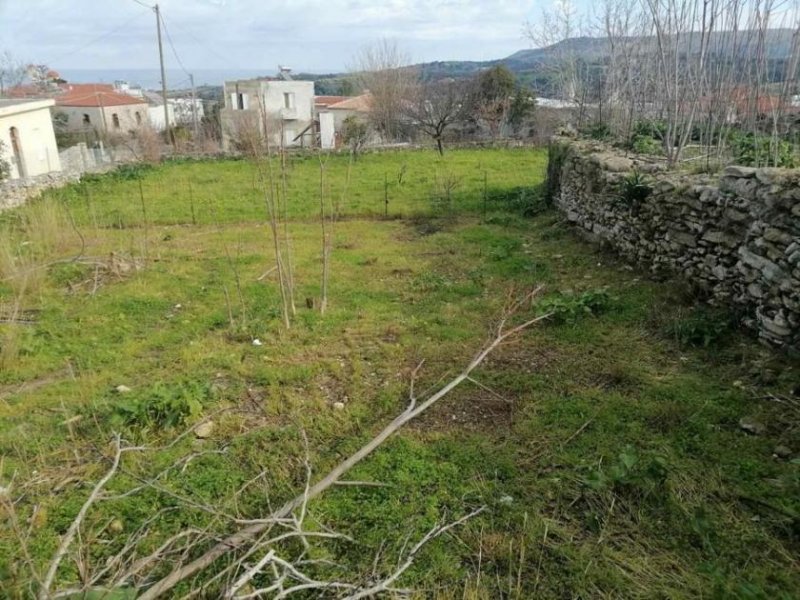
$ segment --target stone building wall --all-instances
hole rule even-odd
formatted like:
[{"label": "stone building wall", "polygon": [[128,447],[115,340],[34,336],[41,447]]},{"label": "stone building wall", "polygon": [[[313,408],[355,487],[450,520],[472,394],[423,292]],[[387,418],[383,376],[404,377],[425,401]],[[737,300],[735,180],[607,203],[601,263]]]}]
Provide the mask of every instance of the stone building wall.
[{"label": "stone building wall", "polygon": [[760,337],[775,345],[800,349],[800,170],[729,167],[720,175],[696,175],[667,172],[661,164],[624,156],[621,152],[593,143],[558,139],[551,146],[548,188],[556,205],[570,221],[592,237],[605,243],[628,259],[656,273],[679,275],[708,292],[711,303],[741,308],[747,325],[758,331]]}]

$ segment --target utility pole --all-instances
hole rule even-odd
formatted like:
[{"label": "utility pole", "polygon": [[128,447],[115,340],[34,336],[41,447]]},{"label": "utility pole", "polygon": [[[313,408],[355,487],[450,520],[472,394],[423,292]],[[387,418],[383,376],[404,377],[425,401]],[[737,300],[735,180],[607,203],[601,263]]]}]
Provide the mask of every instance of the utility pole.
[{"label": "utility pole", "polygon": [[168,139],[171,138],[170,131],[169,115],[167,97],[167,87],[163,48],[161,28],[162,23],[159,5],[155,3],[154,10],[157,21],[157,34],[159,54],[161,74],[162,92],[162,98],[164,107],[165,129]]},{"label": "utility pole", "polygon": [[191,87],[192,116],[194,137],[196,143],[198,136],[198,122],[197,117],[196,94],[194,78],[193,74],[189,74],[189,76]]}]

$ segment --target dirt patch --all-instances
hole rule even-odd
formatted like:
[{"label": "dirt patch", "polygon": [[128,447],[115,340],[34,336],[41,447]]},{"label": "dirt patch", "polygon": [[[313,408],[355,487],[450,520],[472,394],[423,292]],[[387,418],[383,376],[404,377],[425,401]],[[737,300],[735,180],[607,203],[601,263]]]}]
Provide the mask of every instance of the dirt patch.
[{"label": "dirt patch", "polygon": [[516,340],[501,346],[490,355],[484,363],[484,368],[489,368],[501,371],[512,371],[516,373],[543,373],[555,367],[560,359],[558,350],[536,340],[526,339],[525,335],[536,335],[536,330],[534,329]]},{"label": "dirt patch", "polygon": [[513,421],[515,400],[509,397],[500,397],[478,387],[473,383],[465,382],[460,389],[440,401],[409,425],[409,429],[421,432],[450,431],[454,429],[460,429],[468,431],[483,431],[510,428]]},{"label": "dirt patch", "polygon": [[49,385],[65,381],[71,374],[68,369],[50,374],[46,376],[19,384],[0,385],[0,401],[4,401],[13,396],[34,391]]}]

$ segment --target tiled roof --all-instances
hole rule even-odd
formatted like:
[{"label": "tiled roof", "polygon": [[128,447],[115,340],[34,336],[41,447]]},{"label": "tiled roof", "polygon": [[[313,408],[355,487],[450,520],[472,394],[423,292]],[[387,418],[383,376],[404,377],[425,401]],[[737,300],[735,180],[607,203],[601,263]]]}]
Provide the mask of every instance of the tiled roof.
[{"label": "tiled roof", "polygon": [[333,110],[350,110],[360,112],[370,112],[372,99],[371,94],[361,94],[363,95],[348,98],[339,102],[328,105],[326,108]]},{"label": "tiled roof", "polygon": [[314,100],[315,106],[325,107],[344,101],[351,97],[346,96],[342,96],[324,95],[322,96],[315,96]]},{"label": "tiled roof", "polygon": [[115,91],[112,85],[108,84],[69,84],[62,86],[62,93],[55,97],[57,106],[74,107],[105,107],[140,104],[146,104],[145,100]]}]

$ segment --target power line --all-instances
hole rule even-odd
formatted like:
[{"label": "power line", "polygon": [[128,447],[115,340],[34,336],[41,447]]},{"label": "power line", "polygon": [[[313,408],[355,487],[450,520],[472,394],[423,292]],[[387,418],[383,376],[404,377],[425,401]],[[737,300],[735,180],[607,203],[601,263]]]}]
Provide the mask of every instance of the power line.
[{"label": "power line", "polygon": [[[61,60],[74,55],[102,40],[107,38],[125,28],[133,22],[143,16],[146,13],[138,13],[119,26],[112,29],[94,38],[73,50],[59,56],[56,60]],[[56,61],[48,61],[44,64],[52,64]]]},{"label": "power line", "polygon": [[139,0],[132,0],[136,3],[142,6],[151,10],[154,10],[154,6],[149,5]]},{"label": "power line", "polygon": [[180,67],[186,75],[190,75],[189,71],[186,68],[180,58],[175,47],[168,29],[164,15],[162,10],[161,21],[163,25],[167,40],[172,50],[174,56]]},{"label": "power line", "polygon": [[177,23],[173,23],[178,29],[192,38],[195,43],[203,48],[207,52],[213,55],[224,63],[226,66],[230,64],[230,58],[223,55],[214,50],[207,40],[204,41],[197,37],[193,32]]}]

